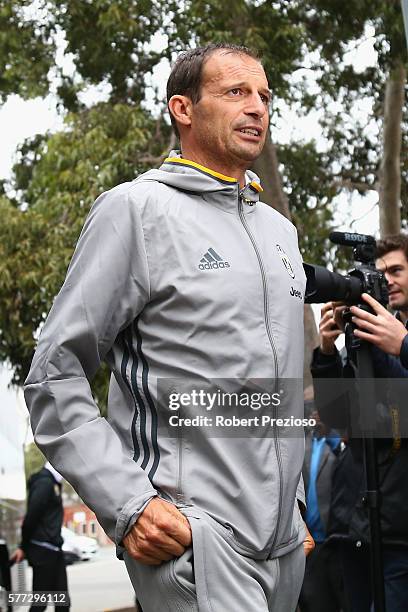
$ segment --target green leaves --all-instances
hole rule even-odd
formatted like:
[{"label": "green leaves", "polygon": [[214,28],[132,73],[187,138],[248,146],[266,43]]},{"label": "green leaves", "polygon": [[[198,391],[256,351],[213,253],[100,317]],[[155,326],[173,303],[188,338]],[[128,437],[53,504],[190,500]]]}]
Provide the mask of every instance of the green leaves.
[{"label": "green leaves", "polygon": [[[19,146],[13,178],[8,184],[0,183],[0,360],[8,360],[15,368],[14,382],[20,384],[27,372],[38,331],[61,284],[81,227],[92,202],[102,191],[134,177],[156,163],[169,147],[170,129],[162,119],[163,104],[158,100],[157,120],[139,106],[146,100],[147,77],[164,56],[171,61],[180,50],[208,42],[227,41],[259,49],[273,94],[273,111],[284,113],[281,108],[296,107],[301,122],[310,110],[320,112],[321,145],[295,141],[277,148],[283,184],[299,234],[302,252],[307,260],[326,263],[333,257],[326,237],[333,224],[333,201],[344,189],[362,194],[377,187],[382,150],[381,140],[385,85],[396,66],[408,62],[399,0],[231,0],[227,3],[217,0],[91,0],[0,0],[0,104],[13,92],[25,98],[48,95],[51,81],[59,100],[59,111],[66,114],[65,129],[55,134],[38,135]],[[350,59],[353,48],[358,59],[366,39],[374,35],[378,62],[356,68]],[[407,193],[408,157],[406,111],[404,107],[402,158],[402,199],[405,213],[408,206]],[[81,96],[91,84],[103,88],[106,101],[87,108]],[[298,77],[300,68],[305,68],[303,80]],[[102,389],[105,383],[96,381],[96,388]]]},{"label": "green leaves", "polygon": [[97,84],[104,82],[109,83],[112,89],[111,99],[117,102],[138,102],[143,99],[145,88],[145,76],[160,59],[161,53],[148,50],[146,46],[154,35],[161,28],[166,6],[157,0],[118,0],[114,2],[107,0],[96,0],[90,3],[79,0],[62,1],[52,0],[49,6],[57,24],[64,32],[67,43],[66,53],[73,54],[77,75],[86,83]]},{"label": "green leaves", "polygon": [[50,27],[27,15],[27,9],[31,3],[27,0],[1,0],[0,5],[0,103],[4,102],[10,93],[16,93],[25,99],[33,97],[46,95],[49,86],[48,73],[52,65],[55,48],[54,42],[50,37]]},{"label": "green leaves", "polygon": [[141,161],[143,155],[159,155],[164,151],[169,127],[159,125],[142,109],[121,104],[113,105],[105,103],[67,118],[65,131],[52,135],[35,137],[22,145],[19,151],[19,160],[14,169],[18,200],[13,202],[5,196],[0,197],[0,282],[2,298],[0,302],[0,361],[9,361],[14,368],[14,383],[21,385],[27,375],[35,343],[35,335],[43,322],[61,285],[78,236],[91,205],[101,192],[119,183],[133,179],[152,165]]}]

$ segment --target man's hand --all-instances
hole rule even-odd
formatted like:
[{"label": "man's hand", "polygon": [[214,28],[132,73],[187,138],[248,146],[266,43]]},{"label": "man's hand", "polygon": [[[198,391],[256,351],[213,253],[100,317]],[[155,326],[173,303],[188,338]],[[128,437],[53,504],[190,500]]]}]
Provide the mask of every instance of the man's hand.
[{"label": "man's hand", "polygon": [[305,554],[305,556],[308,556],[312,551],[315,547],[315,543],[309,531],[305,524],[306,533],[306,537],[303,543],[304,550]]},{"label": "man's hand", "polygon": [[337,302],[328,302],[321,308],[321,320],[319,325],[320,347],[321,354],[332,355],[335,353],[335,341],[337,338],[343,331],[340,324],[341,312],[344,310],[345,306]]},{"label": "man's hand", "polygon": [[148,565],[159,565],[163,562],[182,555],[187,547],[191,544],[192,539],[190,525],[185,516],[172,504],[155,497],[148,504],[130,531],[123,540],[128,553],[136,560]]},{"label": "man's hand", "polygon": [[10,564],[19,563],[24,560],[25,556],[25,555],[24,551],[20,548],[17,548],[16,550],[10,558]]},{"label": "man's hand", "polygon": [[356,336],[373,344],[388,354],[399,356],[403,339],[408,333],[403,324],[389,312],[377,301],[365,292],[362,296],[366,303],[371,307],[375,314],[369,313],[353,305],[350,309],[353,315],[352,320],[358,327],[354,332]]}]

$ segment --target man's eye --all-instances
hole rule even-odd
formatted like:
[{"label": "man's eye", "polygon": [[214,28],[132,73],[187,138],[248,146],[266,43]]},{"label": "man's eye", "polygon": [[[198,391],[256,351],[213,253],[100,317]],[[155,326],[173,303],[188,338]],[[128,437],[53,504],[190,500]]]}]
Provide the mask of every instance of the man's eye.
[{"label": "man's eye", "polygon": [[265,105],[268,105],[270,100],[269,101],[269,97],[263,94],[260,94],[260,97],[262,101]]},{"label": "man's eye", "polygon": [[234,88],[230,90],[230,93],[235,96],[239,95],[241,92],[242,91],[238,88]]}]

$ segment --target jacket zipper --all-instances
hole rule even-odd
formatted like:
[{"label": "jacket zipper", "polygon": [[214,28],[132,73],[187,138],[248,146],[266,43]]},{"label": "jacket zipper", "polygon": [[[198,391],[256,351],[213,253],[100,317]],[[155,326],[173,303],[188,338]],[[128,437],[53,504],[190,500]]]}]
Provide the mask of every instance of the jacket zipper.
[{"label": "jacket zipper", "polygon": [[183,435],[182,431],[184,426],[178,427],[177,443],[178,441],[178,474],[177,478],[176,499],[176,506],[184,506],[184,497],[182,489],[183,458],[182,455]]},{"label": "jacket zipper", "polygon": [[[262,281],[264,300],[264,314],[265,326],[274,357],[275,375],[276,387],[279,383],[279,373],[277,353],[273,336],[269,321],[268,302],[267,281],[265,269],[259,249],[246,221],[243,206],[242,193],[238,187],[238,211],[241,222],[251,242],[257,257],[260,269]],[[275,546],[281,520],[283,491],[282,484],[282,459],[280,450],[279,437],[275,424],[273,430],[275,446],[275,452],[278,465],[279,479],[279,490],[278,515],[274,537],[270,549],[269,557]],[[277,417],[277,407],[273,406],[273,415],[276,420]]]}]

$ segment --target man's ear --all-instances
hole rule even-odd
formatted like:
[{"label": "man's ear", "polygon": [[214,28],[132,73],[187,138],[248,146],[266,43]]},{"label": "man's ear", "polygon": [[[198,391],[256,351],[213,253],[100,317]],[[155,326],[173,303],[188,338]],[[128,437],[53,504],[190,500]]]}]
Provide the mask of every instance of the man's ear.
[{"label": "man's ear", "polygon": [[191,126],[191,118],[192,102],[190,98],[186,96],[180,95],[175,95],[170,98],[168,104],[169,112],[171,113],[178,124],[185,126]]}]

